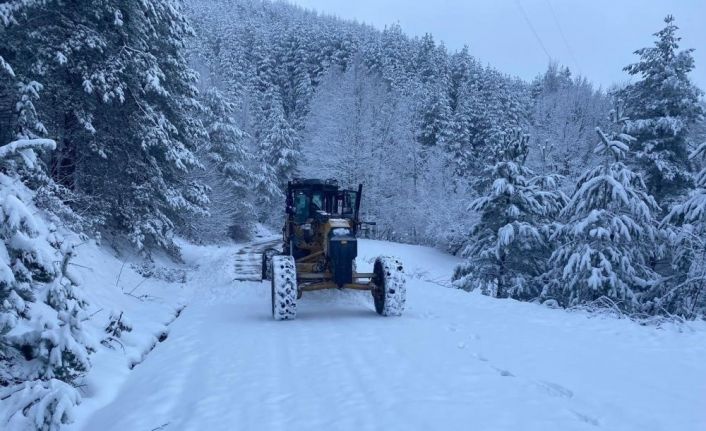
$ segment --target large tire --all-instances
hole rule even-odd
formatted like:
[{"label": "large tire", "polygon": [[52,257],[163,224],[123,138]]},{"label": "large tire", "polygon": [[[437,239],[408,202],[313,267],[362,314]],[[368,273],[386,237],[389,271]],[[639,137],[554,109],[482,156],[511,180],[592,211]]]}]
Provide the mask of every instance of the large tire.
[{"label": "large tire", "polygon": [[280,253],[280,251],[276,249],[272,248],[267,248],[269,249],[264,250],[262,254],[261,261],[261,277],[263,281],[272,279],[272,273],[271,271],[272,267],[271,263],[272,257]]},{"label": "large tire", "polygon": [[397,258],[382,256],[376,259],[374,267],[373,285],[372,294],[377,314],[385,316],[400,316],[404,310],[406,299],[406,289],[405,280],[402,263]]},{"label": "large tire", "polygon": [[297,309],[296,305],[297,295],[296,265],[293,256],[278,255],[272,257],[271,261],[272,273],[271,288],[272,296],[272,312],[274,320],[290,320],[295,319]]}]

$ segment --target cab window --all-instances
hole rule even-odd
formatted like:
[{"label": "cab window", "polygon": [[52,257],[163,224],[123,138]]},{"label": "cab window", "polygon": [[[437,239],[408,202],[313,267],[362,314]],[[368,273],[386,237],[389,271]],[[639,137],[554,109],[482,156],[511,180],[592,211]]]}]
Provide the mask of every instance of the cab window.
[{"label": "cab window", "polygon": [[309,216],[309,205],[310,199],[306,194],[302,193],[298,193],[295,197],[294,204],[294,221],[301,224],[305,222]]},{"label": "cab window", "polygon": [[318,192],[316,192],[312,194],[311,204],[312,202],[311,215],[312,216],[314,216],[315,212],[320,210],[324,210],[324,206],[323,197],[322,193]]},{"label": "cab window", "polygon": [[353,215],[355,203],[357,196],[357,192],[353,191],[345,191],[344,198],[342,214],[349,216]]}]

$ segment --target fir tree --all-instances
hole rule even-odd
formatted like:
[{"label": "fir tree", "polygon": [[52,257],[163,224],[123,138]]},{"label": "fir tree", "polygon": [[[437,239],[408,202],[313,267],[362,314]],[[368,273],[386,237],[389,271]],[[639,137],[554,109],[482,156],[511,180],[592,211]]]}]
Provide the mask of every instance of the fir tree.
[{"label": "fir tree", "polygon": [[419,91],[418,135],[417,139],[422,146],[429,147],[439,144],[443,144],[447,132],[451,114],[447,92],[448,84],[448,77],[446,67],[447,56],[444,46],[436,46],[430,34],[426,34],[422,40],[416,62],[420,85]]},{"label": "fir tree", "polygon": [[595,152],[606,157],[605,163],[597,167],[590,169],[579,178],[573,195],[561,214],[562,223],[551,239],[558,245],[549,262],[551,269],[547,275],[548,282],[541,295],[543,299],[551,299],[566,307],[579,305],[606,298],[622,310],[630,312],[639,311],[640,295],[647,290],[657,278],[650,265],[659,234],[653,214],[658,207],[655,201],[648,193],[640,175],[633,172],[621,161],[628,151],[628,145],[634,138],[624,134],[613,134],[610,138],[597,128],[600,140]]},{"label": "fir tree", "polygon": [[673,16],[669,15],[665,19],[666,27],[655,34],[657,39],[654,46],[640,49],[634,52],[640,56],[640,61],[624,68],[630,75],[638,77],[638,81],[625,87],[619,93],[625,104],[625,114],[630,120],[626,122],[625,132],[637,138],[631,146],[635,154],[639,168],[646,175],[645,180],[649,193],[655,197],[660,205],[666,209],[670,201],[682,194],[692,185],[688,162],[689,128],[704,114],[698,100],[702,93],[690,80],[688,75],[694,68],[693,49],[679,50],[679,42],[681,38],[677,36],[677,27]]},{"label": "fir tree", "polygon": [[58,430],[62,425],[71,422],[71,409],[80,402],[81,396],[76,387],[78,379],[90,369],[89,355],[93,349],[83,333],[86,303],[81,297],[76,276],[71,271],[69,265],[74,253],[73,245],[63,237],[55,226],[46,224],[32,201],[34,193],[20,181],[20,171],[42,170],[42,166],[37,157],[38,152],[55,148],[55,142],[44,139],[21,139],[0,147],[0,399],[4,405],[0,420],[9,429]]},{"label": "fir tree", "polygon": [[262,129],[257,145],[261,166],[260,173],[256,187],[259,206],[268,213],[273,200],[281,197],[287,182],[293,178],[297,171],[297,163],[299,156],[299,151],[296,132],[290,125],[285,116],[279,91],[275,87],[270,87],[265,95],[262,113]]},{"label": "fir tree", "polygon": [[277,183],[283,187],[289,179],[293,178],[297,171],[297,162],[299,154],[296,131],[291,127],[282,110],[276,102],[275,109],[270,113],[269,120],[270,127],[260,144],[260,147],[265,158],[265,163],[273,167],[275,176]]},{"label": "fir tree", "polygon": [[253,172],[252,166],[256,161],[249,149],[248,135],[239,128],[235,120],[235,105],[225,100],[224,95],[212,87],[204,92],[200,99],[203,106],[202,121],[208,134],[199,146],[197,153],[205,168],[192,171],[191,178],[198,182],[208,186],[208,214],[201,217],[194,217],[187,222],[184,230],[189,237],[196,241],[221,241],[228,237],[239,239],[247,238],[256,219],[252,189],[258,181],[258,175]]},{"label": "fir tree", "polygon": [[[56,149],[49,159],[49,172],[54,180],[82,198],[70,202],[76,209],[89,214],[105,231],[127,234],[136,247],[147,252],[153,248],[176,249],[171,237],[175,226],[194,215],[203,213],[207,200],[204,186],[188,180],[188,171],[200,165],[193,152],[205,132],[202,124],[197,119],[200,108],[196,99],[196,75],[188,68],[184,54],[184,39],[193,33],[177,0],[161,0],[147,3],[107,0],[99,2],[85,1],[67,2],[11,2],[29,5],[13,16],[14,23],[3,32],[14,58],[23,59],[13,66],[15,75],[28,85],[37,80],[43,88],[41,99],[35,105],[37,114],[50,136],[58,136]],[[41,33],[25,29],[42,26]],[[0,56],[5,57],[4,48],[0,48]]]},{"label": "fir tree", "polygon": [[455,269],[454,286],[468,290],[480,288],[483,294],[501,298],[510,297],[527,300],[537,297],[540,291],[535,278],[544,272],[546,259],[549,251],[546,233],[543,228],[543,222],[557,213],[565,202],[564,196],[558,192],[542,189],[541,184],[524,164],[528,153],[529,137],[516,131],[506,135],[497,150],[498,160],[490,174],[491,185],[487,187],[486,195],[474,200],[469,209],[479,213],[479,219],[472,228],[468,244],[463,254],[468,260]]},{"label": "fir tree", "polygon": [[[689,318],[693,318],[706,312],[706,167],[696,175],[696,187],[684,201],[676,204],[662,222],[662,226],[667,228],[674,251],[672,259],[674,275],[648,294],[646,306],[648,312],[675,314]],[[691,159],[701,158],[706,159],[706,142],[692,152]]]}]

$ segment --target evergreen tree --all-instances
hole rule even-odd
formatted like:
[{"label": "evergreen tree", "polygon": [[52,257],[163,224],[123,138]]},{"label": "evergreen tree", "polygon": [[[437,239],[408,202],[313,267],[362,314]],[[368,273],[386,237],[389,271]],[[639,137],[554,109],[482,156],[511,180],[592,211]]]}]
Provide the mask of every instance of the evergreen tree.
[{"label": "evergreen tree", "polygon": [[636,138],[632,145],[640,170],[646,174],[645,181],[649,191],[663,208],[667,209],[669,202],[684,193],[691,186],[691,176],[688,163],[689,129],[704,113],[698,99],[702,93],[690,80],[688,75],[694,68],[693,49],[679,50],[679,39],[673,16],[669,15],[665,19],[666,27],[655,34],[657,39],[654,46],[640,49],[634,52],[640,56],[640,61],[624,68],[630,75],[639,77],[638,81],[625,87],[619,93],[625,104],[625,114],[630,120],[625,123],[625,131]]},{"label": "evergreen tree", "polygon": [[[36,110],[49,135],[58,137],[56,151],[51,154],[49,167],[52,178],[82,198],[72,202],[74,208],[86,213],[100,224],[105,231],[127,235],[139,249],[164,248],[177,252],[171,237],[174,227],[195,214],[203,213],[207,202],[204,186],[188,180],[188,171],[200,164],[192,151],[205,132],[202,124],[197,119],[200,108],[196,99],[195,74],[188,68],[184,55],[184,41],[192,32],[177,0],[147,2],[100,1],[52,2],[19,2],[29,4],[5,31],[14,58],[22,59],[14,66],[14,72],[25,82],[38,81],[42,86],[42,98],[35,104]],[[26,31],[40,26],[43,31]]]},{"label": "evergreen tree", "polygon": [[535,279],[546,270],[544,265],[549,251],[547,237],[543,228],[543,222],[558,212],[566,200],[561,193],[549,190],[543,190],[531,171],[524,166],[528,151],[529,136],[515,132],[507,133],[497,151],[498,160],[490,173],[491,185],[487,187],[486,194],[472,202],[470,209],[479,213],[479,219],[472,228],[468,244],[463,254],[468,260],[457,267],[453,276],[455,286],[468,290],[480,289],[483,294],[501,298],[510,297],[527,300],[538,297],[540,290]]},{"label": "evergreen tree", "polygon": [[384,80],[393,88],[398,90],[407,86],[410,79],[412,71],[411,60],[413,57],[412,48],[399,25],[395,24],[385,28],[381,36],[380,60],[381,74]]},{"label": "evergreen tree", "polygon": [[650,265],[650,259],[654,252],[659,234],[653,214],[658,207],[655,201],[648,193],[640,175],[633,172],[621,161],[628,151],[628,145],[634,138],[624,134],[614,134],[609,137],[597,128],[601,140],[596,149],[596,153],[605,155],[606,161],[600,166],[590,169],[579,178],[573,195],[561,214],[563,222],[551,239],[558,245],[549,262],[551,269],[546,277],[548,281],[542,293],[542,298],[555,300],[564,307],[579,305],[606,298],[622,310],[630,312],[639,311],[640,295],[648,289],[657,277]]},{"label": "evergreen tree", "polygon": [[297,171],[297,163],[299,156],[299,152],[297,140],[297,133],[290,125],[278,103],[274,103],[275,109],[270,113],[268,123],[271,125],[269,129],[260,144],[260,148],[265,158],[265,163],[270,165],[274,168],[274,172],[277,183],[283,187],[289,179],[293,178]]},{"label": "evergreen tree", "polygon": [[307,68],[308,53],[301,36],[302,30],[298,30],[285,46],[285,51],[283,68],[284,76],[282,80],[284,84],[283,94],[285,94],[283,103],[285,114],[288,118],[292,119],[292,124],[300,126],[307,114],[309,104],[313,91],[312,81]]},{"label": "evergreen tree", "polygon": [[533,146],[535,150],[530,156],[532,166],[541,165],[543,169],[559,173],[565,177],[581,175],[586,165],[595,165],[599,160],[593,152],[595,144],[595,127],[611,127],[604,113],[610,109],[610,99],[601,91],[596,91],[586,79],[572,77],[568,68],[562,68],[555,64],[551,64],[545,73],[533,81],[531,93],[533,105],[531,133],[536,140]]},{"label": "evergreen tree", "polygon": [[485,68],[468,87],[465,92],[465,100],[461,100],[457,109],[455,121],[460,124],[462,133],[467,133],[467,136],[460,135],[463,140],[468,139],[467,144],[464,140],[460,151],[454,161],[457,165],[456,172],[464,178],[473,181],[473,174],[481,171],[488,160],[493,158],[498,147],[503,145],[506,130],[512,130],[518,128],[524,128],[527,124],[529,105],[528,93],[521,83],[514,82],[493,69]]},{"label": "evergreen tree", "polygon": [[208,133],[208,137],[205,148],[208,160],[224,178],[227,183],[232,189],[234,194],[240,196],[241,200],[245,198],[249,189],[249,178],[251,174],[248,167],[252,157],[247,151],[245,142],[246,136],[236,123],[234,117],[235,106],[224,99],[221,93],[215,89],[210,89],[203,95],[203,103],[206,109],[203,122]]},{"label": "evergreen tree", "polygon": [[257,144],[257,149],[260,160],[261,168],[258,185],[256,185],[259,207],[264,209],[266,214],[270,212],[272,200],[281,197],[288,181],[292,179],[297,172],[297,164],[299,157],[298,136],[285,117],[279,90],[271,86],[264,97],[262,114],[263,118],[262,125],[263,129]]},{"label": "evergreen tree", "polygon": [[57,430],[72,419],[71,410],[81,399],[76,380],[90,369],[89,354],[93,349],[83,333],[82,321],[86,319],[84,302],[77,287],[78,281],[69,266],[71,258],[74,254],[73,245],[63,237],[56,227],[45,223],[41,213],[32,202],[35,193],[22,184],[21,175],[42,168],[37,156],[38,152],[55,149],[56,143],[45,139],[20,139],[0,147],[0,399],[4,405],[0,420],[9,429]]},{"label": "evergreen tree", "polygon": [[235,120],[235,105],[225,100],[223,94],[213,88],[204,92],[200,99],[204,107],[202,121],[208,134],[200,145],[196,154],[204,165],[204,169],[196,169],[191,174],[191,178],[209,187],[208,195],[209,199],[208,214],[201,217],[195,217],[188,221],[185,230],[191,239],[198,241],[221,241],[226,238],[242,239],[247,237],[256,218],[252,190],[258,179],[258,175],[253,173],[252,165],[256,162],[248,147],[247,136],[238,126]]},{"label": "evergreen tree", "polygon": [[421,42],[416,61],[420,86],[418,90],[419,99],[418,140],[422,146],[430,147],[444,142],[450,121],[451,114],[448,95],[448,77],[446,65],[447,55],[443,45],[437,47],[430,34],[426,34]]},{"label": "evergreen tree", "polygon": [[[646,307],[648,312],[676,314],[688,318],[693,318],[706,312],[706,168],[703,168],[696,177],[696,187],[685,200],[675,205],[662,222],[662,226],[668,229],[674,251],[672,261],[674,276],[658,286],[648,294]],[[692,159],[702,158],[706,160],[706,142],[690,154]]]}]

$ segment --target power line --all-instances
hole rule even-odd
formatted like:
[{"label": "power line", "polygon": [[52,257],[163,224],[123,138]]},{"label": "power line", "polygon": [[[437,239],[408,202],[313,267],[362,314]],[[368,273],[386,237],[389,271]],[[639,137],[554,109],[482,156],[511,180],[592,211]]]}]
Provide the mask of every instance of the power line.
[{"label": "power line", "polygon": [[552,16],[556,26],[564,43],[571,58],[577,68],[580,75],[582,73],[580,64],[574,54],[574,52],[569,43],[563,31],[562,27],[553,7],[550,0],[546,0],[546,2],[549,7]]},{"label": "power line", "polygon": [[522,14],[526,22],[536,39],[538,43],[546,55],[549,61],[551,62],[552,58],[537,32],[531,22],[527,14],[519,0],[515,0],[515,2]]}]

